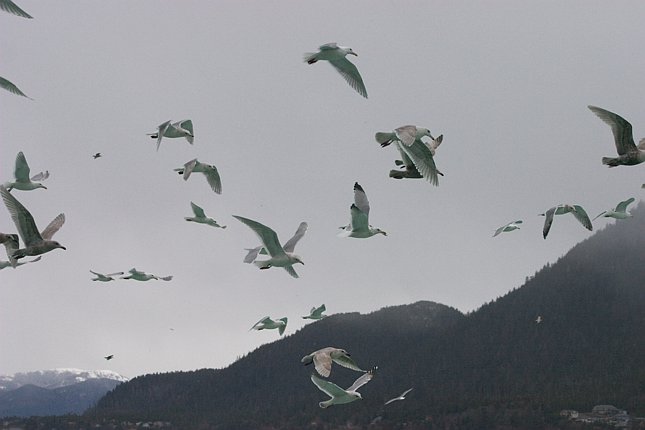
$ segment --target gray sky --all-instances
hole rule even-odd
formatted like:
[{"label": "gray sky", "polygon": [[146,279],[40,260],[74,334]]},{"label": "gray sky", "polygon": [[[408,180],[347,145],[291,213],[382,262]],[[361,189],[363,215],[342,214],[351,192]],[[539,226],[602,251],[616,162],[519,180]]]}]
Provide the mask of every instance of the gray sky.
[{"label": "gray sky", "polygon": [[[23,150],[33,172],[49,169],[48,189],[13,193],[33,214],[40,229],[62,211],[68,219],[55,238],[68,248],[47,253],[39,263],[0,271],[0,374],[56,367],[109,368],[130,378],[143,373],[225,366],[260,345],[278,338],[277,331],[248,332],[262,316],[290,317],[286,335],[303,326],[310,307],[326,303],[329,312],[370,312],[385,306],[430,299],[468,312],[502,295],[591,235],[570,216],[557,217],[548,239],[543,241],[541,212],[561,202],[582,204],[592,217],[629,197],[643,198],[643,166],[609,169],[601,164],[600,157],[616,155],[610,128],[585,107],[590,103],[618,113],[632,123],[636,140],[645,136],[645,57],[639,54],[644,35],[644,2],[570,1],[517,2],[353,1],[77,1],[55,2],[20,0],[18,4],[35,18],[30,20],[0,12],[3,48],[0,72],[35,100],[0,92],[0,182],[10,180],[16,154]],[[399,153],[392,147],[380,149],[373,134],[410,123],[445,135],[435,161],[444,174],[438,188],[419,180],[393,180],[387,175]],[[282,269],[261,270],[242,263],[245,248],[260,244],[251,230],[233,218],[233,213],[270,225],[285,242],[303,220],[309,222],[309,230],[296,249],[307,265],[296,267],[301,279],[293,279]],[[370,99],[361,98],[325,61],[310,66],[302,62],[303,54],[331,41],[352,47],[360,56],[351,58],[363,77]],[[355,180],[363,186],[371,203],[370,223],[389,232],[366,240],[337,238],[338,227],[348,222]],[[224,194],[214,195],[200,174],[185,183],[172,169],[195,157],[218,166]],[[164,139],[158,153],[147,134],[165,120],[193,119],[196,140],[192,147],[182,139]],[[161,275],[175,275],[172,281],[92,283],[89,269],[106,273],[134,268]],[[190,200],[203,207],[208,215],[229,226],[225,231],[183,221],[191,214]],[[523,229],[492,239],[495,228],[515,219],[524,219]],[[0,206],[0,232],[16,231],[7,210]],[[610,222],[601,218],[593,224],[596,230]],[[93,161],[95,151],[105,156]]]}]

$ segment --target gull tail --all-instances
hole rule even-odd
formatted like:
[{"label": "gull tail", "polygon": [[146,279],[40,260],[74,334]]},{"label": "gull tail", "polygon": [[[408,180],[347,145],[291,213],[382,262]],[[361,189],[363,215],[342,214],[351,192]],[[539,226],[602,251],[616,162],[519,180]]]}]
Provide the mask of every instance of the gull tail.
[{"label": "gull tail", "polygon": [[314,53],[305,53],[303,57],[303,60],[309,64],[313,64],[317,62],[316,54]]},{"label": "gull tail", "polygon": [[387,146],[392,143],[393,137],[393,133],[377,132],[375,136],[376,141],[383,147]]},{"label": "gull tail", "polygon": [[604,157],[602,157],[602,164],[606,165],[609,167],[615,167],[620,165],[619,160],[618,158]]}]

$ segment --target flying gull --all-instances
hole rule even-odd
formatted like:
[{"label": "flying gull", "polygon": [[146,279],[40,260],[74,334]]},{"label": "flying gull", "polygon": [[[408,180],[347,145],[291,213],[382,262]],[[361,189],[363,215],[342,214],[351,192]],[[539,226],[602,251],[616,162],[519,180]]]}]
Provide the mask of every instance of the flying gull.
[{"label": "flying gull", "polygon": [[[298,228],[292,237],[284,244],[283,248],[285,252],[293,253],[296,245],[298,242],[304,235],[309,225],[305,222],[301,222]],[[248,252],[243,261],[246,263],[253,263],[257,258],[259,254],[263,255],[267,255],[267,250],[261,245],[251,249],[248,248],[244,249]]]},{"label": "flying gull", "polygon": [[41,172],[31,177],[30,176],[30,168],[22,151],[16,155],[14,170],[14,182],[9,181],[4,184],[8,191],[12,191],[14,189],[25,191],[33,190],[39,188],[47,188],[39,182],[45,180],[49,177],[49,171]]},{"label": "flying gull", "polygon": [[95,272],[91,270],[90,271],[91,273],[97,276],[96,278],[92,278],[91,281],[96,281],[107,282],[115,280],[114,276],[121,275],[125,274],[123,273],[125,272],[118,272],[107,274],[103,274]]},{"label": "flying gull", "polygon": [[645,139],[641,139],[637,147],[634,141],[631,124],[620,116],[614,113],[598,107],[591,105],[587,107],[603,121],[611,127],[618,156],[614,158],[610,157],[603,157],[601,162],[609,167],[615,167],[621,165],[636,165],[645,162]]},{"label": "flying gull", "polygon": [[621,202],[613,209],[608,210],[601,213],[595,217],[592,221],[600,217],[609,217],[617,219],[625,219],[633,216],[631,213],[627,211],[627,206],[636,200],[633,197]]},{"label": "flying gull", "polygon": [[381,229],[372,227],[369,223],[369,214],[370,208],[368,199],[362,187],[356,182],[354,185],[354,202],[350,207],[350,212],[351,218],[349,224],[339,228],[343,230],[338,235],[342,237],[364,238],[368,238],[378,234],[388,235],[387,233]]},{"label": "flying gull", "polygon": [[158,280],[168,281],[172,280],[173,276],[172,275],[163,277],[160,277],[152,274],[148,274],[144,272],[139,271],[135,268],[129,269],[129,274],[119,279],[130,279],[139,281]]},{"label": "flying gull", "polygon": [[102,157],[102,154],[99,152],[96,153],[92,156],[94,160],[95,159]]},{"label": "flying gull", "polygon": [[27,256],[36,256],[50,251],[57,248],[66,249],[58,242],[50,239],[61,228],[65,221],[65,214],[60,214],[40,233],[31,214],[4,186],[0,185],[0,194],[12,218],[25,247],[14,251],[11,257],[17,259]]},{"label": "flying gull", "polygon": [[150,133],[149,136],[154,139],[157,139],[157,152],[159,149],[162,137],[173,138],[179,138],[184,137],[192,145],[194,140],[193,125],[191,120],[187,119],[171,123],[170,120],[165,122],[158,126],[158,131],[154,133]]},{"label": "flying gull", "polygon": [[517,221],[510,222],[505,225],[498,228],[495,232],[493,236],[494,238],[503,232],[508,232],[516,230],[520,228],[519,224],[522,224],[523,220],[515,220]]},{"label": "flying gull", "polygon": [[191,202],[191,206],[194,216],[192,217],[185,217],[185,221],[200,223],[220,228],[226,228],[226,226],[219,225],[215,220],[206,216],[204,210],[199,206]]},{"label": "flying gull", "polygon": [[572,213],[577,220],[587,229],[590,231],[594,230],[592,224],[585,210],[580,205],[561,204],[551,208],[539,216],[545,216],[545,221],[543,229],[543,237],[546,239],[552,224],[555,215],[561,215],[563,214]]},{"label": "flying gull", "polygon": [[405,400],[405,396],[411,391],[413,390],[413,388],[409,388],[400,395],[385,402],[384,405],[387,405],[396,401]]},{"label": "flying gull", "polygon": [[348,55],[358,56],[351,48],[338,45],[337,43],[328,43],[320,46],[318,53],[306,53],[303,60],[309,64],[313,64],[321,60],[327,60],[341,75],[351,87],[364,97],[368,98],[365,86],[356,66],[345,57]]},{"label": "flying gull", "polygon": [[346,404],[362,398],[361,394],[357,390],[372,379],[378,367],[375,367],[370,370],[359,377],[354,382],[350,387],[344,390],[337,385],[329,381],[323,379],[312,373],[311,378],[312,382],[323,392],[330,396],[330,399],[319,403],[320,408],[326,408],[335,404]]},{"label": "flying gull", "polygon": [[325,312],[326,308],[325,304],[322,304],[322,305],[316,308],[317,307],[312,307],[310,311],[310,314],[306,316],[302,316],[303,320],[304,319],[318,320],[326,317],[328,315],[323,315],[323,312]]},{"label": "flying gull", "polygon": [[283,334],[287,326],[288,318],[284,317],[277,320],[273,320],[268,315],[252,326],[250,330],[257,330],[274,329],[278,329],[280,335]]},{"label": "flying gull", "polygon": [[276,232],[270,228],[256,221],[239,216],[233,215],[233,217],[250,227],[257,235],[260,239],[264,247],[267,251],[270,257],[268,260],[254,261],[254,264],[261,269],[267,269],[271,267],[283,267],[293,278],[298,278],[298,275],[292,266],[297,263],[305,264],[298,255],[286,250],[281,246]]},{"label": "flying gull", "polygon": [[427,180],[432,184],[437,186],[439,172],[434,161],[433,155],[433,151],[436,151],[437,143],[432,150],[432,145],[425,143],[422,139],[425,135],[434,141],[440,139],[435,139],[431,134],[430,130],[412,125],[407,125],[398,128],[391,132],[376,132],[375,137],[376,141],[383,147],[395,143],[403,158],[403,164],[406,165],[412,164],[423,178]]},{"label": "flying gull", "polygon": [[315,369],[318,374],[324,377],[329,377],[331,371],[332,361],[342,366],[355,371],[365,372],[365,370],[361,369],[351,358],[349,353],[343,349],[332,347],[326,347],[313,352],[305,356],[300,361],[306,365],[313,363]]},{"label": "flying gull", "polygon": [[222,186],[220,177],[216,167],[215,166],[199,162],[196,158],[185,163],[183,167],[174,169],[177,172],[182,175],[184,180],[188,180],[188,179],[192,173],[203,173],[208,183],[213,191],[218,194],[222,194]]}]

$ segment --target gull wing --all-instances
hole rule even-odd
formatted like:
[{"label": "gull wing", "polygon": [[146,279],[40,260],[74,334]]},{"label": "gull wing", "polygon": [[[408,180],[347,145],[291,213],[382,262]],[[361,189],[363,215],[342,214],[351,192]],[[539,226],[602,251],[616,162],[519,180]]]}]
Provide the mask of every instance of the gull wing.
[{"label": "gull wing", "polygon": [[616,207],[616,212],[626,212],[627,208],[627,206],[633,202],[634,202],[635,198],[633,198],[633,197],[619,203]]},{"label": "gull wing", "polygon": [[362,375],[354,381],[354,382],[346,391],[350,392],[351,391],[356,391],[361,387],[370,381],[373,377],[378,367],[374,367],[367,372]]},{"label": "gull wing", "polygon": [[[8,80],[4,78],[0,77],[0,87],[14,94],[25,97],[31,99],[31,98],[24,93],[14,84]],[[0,2],[2,1],[4,0],[0,0]]]},{"label": "gull wing", "polygon": [[[320,375],[324,377],[329,377],[331,371],[332,363],[332,359],[329,353],[319,353],[313,355],[313,362],[316,372]],[[330,350],[326,348],[328,352]]]},{"label": "gull wing", "polygon": [[358,208],[361,212],[365,213],[366,217],[368,217],[370,208],[368,200],[363,188],[355,181],[354,188],[354,203]]},{"label": "gull wing", "polygon": [[431,152],[424,142],[417,138],[411,145],[399,144],[398,145],[404,153],[405,152],[412,161],[422,176],[432,184],[436,186],[438,185],[438,172]]},{"label": "gull wing", "polygon": [[602,212],[595,217],[594,217],[592,221],[594,221],[598,218],[607,213],[607,211],[604,211]]},{"label": "gull wing", "polygon": [[168,120],[158,126],[157,139],[157,151],[159,150],[160,144],[163,136],[166,132],[170,126],[171,122],[172,121]]},{"label": "gull wing", "polygon": [[543,228],[543,238],[546,239],[552,225],[557,207],[553,207],[546,211],[545,216],[545,222]]},{"label": "gull wing", "polygon": [[299,276],[293,267],[294,266],[284,266],[284,269],[294,278],[299,278]]},{"label": "gull wing", "polygon": [[185,136],[186,140],[191,144],[193,144],[194,138],[193,125],[191,120],[190,119],[186,119],[186,120],[179,121],[176,123],[174,125],[189,132],[189,135]]},{"label": "gull wing", "polygon": [[14,196],[10,194],[4,186],[0,186],[0,193],[9,212],[15,224],[19,234],[26,246],[30,246],[37,243],[41,242],[42,238],[37,228],[33,218],[29,212]]},{"label": "gull wing", "polygon": [[326,307],[323,303],[320,307],[316,308],[315,307],[311,310],[310,314],[318,316],[322,315],[322,313],[326,311]]},{"label": "gull wing", "polygon": [[257,234],[270,256],[273,257],[285,254],[284,250],[280,244],[276,232],[270,228],[256,221],[239,216],[232,216],[245,224],[249,227]]},{"label": "gull wing", "polygon": [[638,150],[634,142],[632,132],[632,127],[630,123],[620,116],[614,113],[598,107],[589,105],[588,108],[598,116],[603,121],[611,127],[618,155],[623,155],[632,152],[637,152]]},{"label": "gull wing", "polygon": [[283,248],[285,252],[293,252],[295,247],[298,242],[304,235],[307,230],[308,226],[307,222],[301,222],[298,228],[293,237],[292,237],[284,244]]},{"label": "gull wing", "polygon": [[355,65],[346,58],[344,57],[333,59],[328,61],[341,75],[351,87],[364,97],[367,98],[367,93],[362,79]]},{"label": "gull wing", "polygon": [[353,359],[347,355],[343,354],[343,355],[336,357],[335,356],[332,360],[338,364],[346,368],[357,371],[364,372],[366,371],[362,369],[353,361]]},{"label": "gull wing", "polygon": [[351,218],[350,223],[350,227],[352,231],[362,231],[369,230],[368,216],[363,212],[353,203],[350,207],[350,212]]},{"label": "gull wing", "polygon": [[110,277],[115,276],[122,275],[125,273],[123,272],[114,272],[116,273],[111,273],[104,276]]},{"label": "gull wing", "polygon": [[346,396],[347,392],[335,384],[329,381],[323,379],[319,377],[312,373],[311,378],[312,381],[318,388],[320,390],[332,398]]},{"label": "gull wing", "polygon": [[44,171],[46,172],[40,172],[30,178],[32,182],[33,181],[42,181],[47,179],[50,175],[49,176],[49,171]]},{"label": "gull wing", "polygon": [[[183,175],[183,180],[187,180],[190,176],[198,162],[197,159],[193,159],[184,164]],[[179,168],[180,174],[182,169],[180,169]]]},{"label": "gull wing", "polygon": [[396,129],[395,128],[395,133],[398,139],[406,145],[411,145],[416,139],[417,127],[413,125],[405,125],[407,126],[402,126]]},{"label": "gull wing", "polygon": [[338,48],[338,46],[336,42],[331,42],[333,43],[327,43],[320,46],[319,45],[319,50],[323,51],[324,50],[334,50]]},{"label": "gull wing", "polygon": [[195,216],[196,217],[200,218],[204,218],[205,216],[205,214],[202,208],[192,202],[191,203],[191,207],[193,212]]},{"label": "gull wing", "polygon": [[591,231],[593,230],[593,227],[591,221],[588,216],[586,212],[581,206],[577,205],[573,205],[574,210],[573,214],[578,221],[587,229]]},{"label": "gull wing", "polygon": [[256,327],[261,324],[272,323],[274,322],[268,315],[257,322],[252,326],[250,330],[254,329]]},{"label": "gull wing", "polygon": [[494,237],[495,237],[501,233],[508,225],[508,224],[498,228],[495,232],[493,236]]},{"label": "gull wing", "polygon": [[25,157],[21,150],[16,156],[14,172],[14,176],[17,182],[29,182],[30,169]]},{"label": "gull wing", "polygon": [[434,157],[434,155],[438,147],[439,147],[443,140],[443,135],[439,135],[436,139],[432,139],[432,141],[428,143],[427,144],[427,145],[431,151]]},{"label": "gull wing", "polygon": [[49,224],[41,233],[41,237],[46,240],[50,240],[57,231],[61,228],[65,221],[65,215],[62,213],[55,218]]},{"label": "gull wing", "polygon": [[6,250],[7,256],[12,267],[15,268],[18,264],[17,259],[13,255],[15,251],[19,249],[19,239],[17,234],[5,234],[7,235],[0,234],[4,239],[3,243]]},{"label": "gull wing", "polygon": [[220,194],[222,193],[222,189],[221,180],[218,171],[214,165],[209,165],[204,168],[203,172],[206,177],[206,179],[211,188],[215,193]]},{"label": "gull wing", "polygon": [[22,17],[31,19],[34,18],[19,7],[11,0],[0,0],[0,8],[6,12]]},{"label": "gull wing", "polygon": [[263,248],[263,246],[258,246],[258,247],[251,249],[247,249],[248,252],[243,261],[245,263],[251,263],[256,260],[257,257],[260,252]]}]

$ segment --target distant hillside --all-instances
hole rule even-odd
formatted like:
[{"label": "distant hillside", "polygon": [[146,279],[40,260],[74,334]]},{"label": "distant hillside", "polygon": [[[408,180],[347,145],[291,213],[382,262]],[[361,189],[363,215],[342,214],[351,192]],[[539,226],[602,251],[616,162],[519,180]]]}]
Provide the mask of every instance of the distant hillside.
[{"label": "distant hillside", "polygon": [[75,369],[55,369],[0,376],[0,417],[16,416],[20,417],[35,416],[60,415],[72,413],[81,414],[109,391],[127,379],[113,372],[107,371],[87,371]]},{"label": "distant hillside", "polygon": [[[136,378],[107,394],[85,419],[168,420],[183,428],[318,428],[339,428],[349,423],[362,428],[384,429],[407,423],[408,428],[440,428],[477,429],[494,427],[543,429],[556,422],[559,409],[589,410],[595,404],[612,404],[641,416],[645,415],[645,204],[633,209],[634,217],[603,229],[575,247],[556,263],[545,267],[521,287],[465,316],[453,309],[429,301],[388,308],[367,315],[339,314],[309,325],[291,336],[261,347],[225,369],[150,375]],[[362,367],[380,366],[376,378],[361,389],[365,400],[321,410],[317,404],[326,397],[309,380],[310,369],[298,363],[302,355],[324,346],[345,347]],[[358,373],[335,367],[331,379],[342,386],[349,386]],[[415,387],[406,400],[383,407],[383,402],[410,387]],[[534,321],[541,314],[543,323]]]}]

